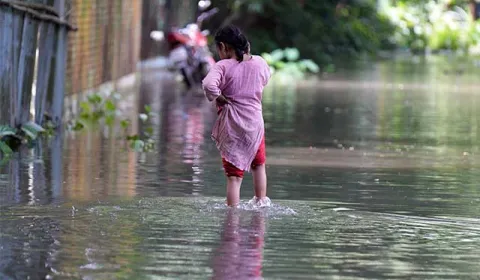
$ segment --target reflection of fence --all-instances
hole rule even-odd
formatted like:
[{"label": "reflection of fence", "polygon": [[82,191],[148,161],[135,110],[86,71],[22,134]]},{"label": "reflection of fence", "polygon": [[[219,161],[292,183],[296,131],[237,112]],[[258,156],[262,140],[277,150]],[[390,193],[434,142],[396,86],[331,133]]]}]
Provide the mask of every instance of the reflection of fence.
[{"label": "reflection of fence", "polygon": [[[16,127],[30,120],[30,104],[32,100],[32,88],[35,74],[37,79],[35,99],[35,121],[41,124],[46,108],[50,108],[54,121],[58,121],[62,113],[64,88],[64,73],[65,67],[67,30],[75,29],[64,20],[65,10],[64,1],[56,0],[56,9],[43,4],[43,0],[30,1],[28,2],[0,0],[0,121]],[[39,60],[38,67],[35,68],[37,47]]]}]

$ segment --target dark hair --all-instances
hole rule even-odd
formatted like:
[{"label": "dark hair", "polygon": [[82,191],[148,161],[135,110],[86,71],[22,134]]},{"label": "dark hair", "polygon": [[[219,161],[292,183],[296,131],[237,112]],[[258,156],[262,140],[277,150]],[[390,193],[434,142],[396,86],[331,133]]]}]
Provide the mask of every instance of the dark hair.
[{"label": "dark hair", "polygon": [[238,61],[243,61],[243,55],[249,52],[250,45],[246,37],[239,28],[233,25],[229,25],[224,27],[217,31],[215,37],[215,41],[218,46],[221,43],[227,44],[233,48],[237,57]]}]

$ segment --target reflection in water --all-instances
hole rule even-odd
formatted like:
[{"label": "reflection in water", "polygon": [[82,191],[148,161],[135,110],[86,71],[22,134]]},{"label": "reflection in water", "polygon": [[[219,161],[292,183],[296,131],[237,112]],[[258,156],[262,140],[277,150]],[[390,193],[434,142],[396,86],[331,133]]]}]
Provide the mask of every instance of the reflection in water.
[{"label": "reflection in water", "polygon": [[127,148],[127,143],[123,141],[112,138],[106,138],[101,135],[90,132],[68,139],[66,150],[64,152],[68,158],[64,166],[65,180],[63,187],[63,198],[77,202],[85,202],[94,200],[98,201],[110,197],[131,197],[136,195],[136,173],[137,155],[132,152],[126,152]]},{"label": "reflection in water", "polygon": [[[227,279],[233,275],[246,278],[264,277],[274,279],[316,278],[318,274],[333,278],[467,278],[479,275],[477,250],[480,238],[478,223],[480,148],[480,96],[471,93],[480,87],[476,81],[478,71],[471,69],[461,77],[445,76],[443,70],[449,65],[399,61],[367,65],[365,69],[339,73],[316,84],[267,88],[264,101],[268,151],[269,192],[275,204],[293,208],[298,215],[294,217],[265,216],[268,220],[268,239],[264,246],[265,222],[261,213],[244,211],[224,213],[224,177],[216,148],[210,138],[211,127],[216,116],[214,108],[195,92],[183,92],[168,74],[153,72],[143,74],[139,93],[123,105],[130,113],[135,132],[143,130],[137,114],[148,104],[157,115],[152,118],[158,152],[141,155],[127,151],[125,142],[101,131],[55,137],[38,142],[33,150],[22,150],[7,164],[0,167],[0,279],[54,276],[69,278],[106,279],[125,277],[187,279],[202,278]],[[251,180],[245,180],[244,199],[252,197]],[[356,209],[343,212],[339,208]]]},{"label": "reflection in water", "polygon": [[202,161],[203,154],[201,149],[204,142],[204,121],[202,107],[193,107],[189,109],[185,135],[185,142],[183,152],[184,162],[192,165],[192,183],[194,187],[192,194],[199,194],[200,189],[203,185],[202,181],[201,176],[203,172]]},{"label": "reflection in water", "polygon": [[[201,176],[203,172],[203,154],[202,147],[204,143],[205,125],[204,117],[207,104],[204,97],[192,91],[182,94],[177,94],[171,97],[173,102],[165,106],[167,117],[165,124],[167,128],[167,138],[165,143],[167,150],[167,176],[177,173],[177,167],[182,174],[192,176],[188,179],[186,178],[181,180],[182,183],[192,184],[191,194],[197,194],[202,186]],[[178,161],[181,157],[181,162]]]},{"label": "reflection in water", "polygon": [[[139,92],[140,108],[149,104],[158,115],[154,120],[154,129],[155,135],[158,140],[157,145],[159,153],[146,155],[144,164],[138,167],[138,177],[150,177],[154,169],[157,179],[147,182],[149,185],[142,184],[140,192],[145,191],[151,192],[153,189],[159,195],[165,196],[178,195],[198,195],[204,185],[204,169],[205,139],[211,139],[206,136],[210,128],[208,124],[210,115],[210,108],[202,93],[194,90],[185,92],[171,82],[175,81],[169,76],[148,73],[142,76],[141,92]],[[168,185],[172,186],[170,188],[158,187]],[[159,78],[162,82],[158,83]]]},{"label": "reflection in water", "polygon": [[14,214],[6,213],[5,209],[0,208],[0,279],[45,279],[52,271],[53,261],[57,254],[60,247],[57,239],[60,234],[57,220],[48,217],[34,216],[18,216]]},{"label": "reflection in water", "polygon": [[61,187],[63,182],[62,175],[62,164],[63,160],[62,147],[62,136],[58,135],[47,140],[38,139],[32,151],[24,147],[12,158],[4,168],[8,168],[8,184],[7,193],[0,195],[0,205],[8,205],[14,203],[27,204],[31,205],[40,204],[50,204],[58,199],[62,199]]},{"label": "reflection in water", "polygon": [[213,275],[212,279],[220,280],[227,279],[262,279],[262,271],[263,253],[265,229],[265,218],[263,213],[259,211],[252,211],[251,215],[251,220],[247,226],[242,226],[242,221],[237,209],[228,209],[224,223],[219,247],[214,251],[213,262]]}]

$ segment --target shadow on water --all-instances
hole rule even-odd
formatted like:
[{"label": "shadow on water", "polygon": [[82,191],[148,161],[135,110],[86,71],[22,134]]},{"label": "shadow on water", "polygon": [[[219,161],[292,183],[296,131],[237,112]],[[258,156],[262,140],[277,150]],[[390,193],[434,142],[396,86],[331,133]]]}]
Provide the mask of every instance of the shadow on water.
[{"label": "shadow on water", "polygon": [[[198,92],[183,92],[168,74],[153,71],[142,73],[138,93],[126,103],[134,119],[146,104],[157,113],[153,119],[157,148],[155,153],[137,154],[129,151],[124,141],[107,136],[105,131],[70,134],[40,141],[32,150],[24,149],[0,169],[0,279],[82,278],[87,279],[139,279],[161,276],[168,279],[256,279],[377,278],[439,279],[472,277],[478,275],[480,224],[477,207],[480,197],[478,189],[480,99],[474,92],[479,86],[475,79],[477,72],[462,61],[454,67],[465,69],[463,74],[446,74],[446,61],[399,61],[365,65],[362,69],[343,71],[316,84],[303,83],[297,87],[273,85],[264,93],[264,112],[267,131],[269,192],[276,206],[265,211],[252,211],[246,208],[231,212],[224,208],[224,178],[218,153],[209,136],[216,115],[215,110]],[[253,194],[250,180],[246,180],[242,191],[243,199],[248,200]],[[141,130],[142,122],[133,122],[136,129]]]}]

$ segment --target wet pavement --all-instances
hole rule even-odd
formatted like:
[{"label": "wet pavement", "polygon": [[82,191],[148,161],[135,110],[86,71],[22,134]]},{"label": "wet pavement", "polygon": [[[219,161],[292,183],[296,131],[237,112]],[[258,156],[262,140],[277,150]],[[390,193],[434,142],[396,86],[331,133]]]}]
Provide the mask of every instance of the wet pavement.
[{"label": "wet pavement", "polygon": [[268,209],[252,209],[246,203],[253,194],[251,182],[247,178],[242,189],[244,203],[240,209],[233,211],[224,208],[224,179],[219,156],[209,136],[216,115],[213,107],[197,92],[185,92],[176,85],[173,78],[158,71],[143,72],[138,92],[129,104],[133,120],[144,105],[150,105],[157,115],[153,120],[157,150],[147,154],[137,154],[126,149],[126,144],[102,131],[68,134],[43,141],[33,150],[24,150],[0,170],[0,279],[251,279],[474,279],[479,276],[480,222],[478,216],[480,172],[479,141],[480,99],[477,78],[479,71],[472,62],[433,58],[428,61],[413,59],[361,64],[343,70],[316,83],[304,82],[297,87],[274,80],[264,94],[264,112],[266,124],[269,192],[275,206]]}]

